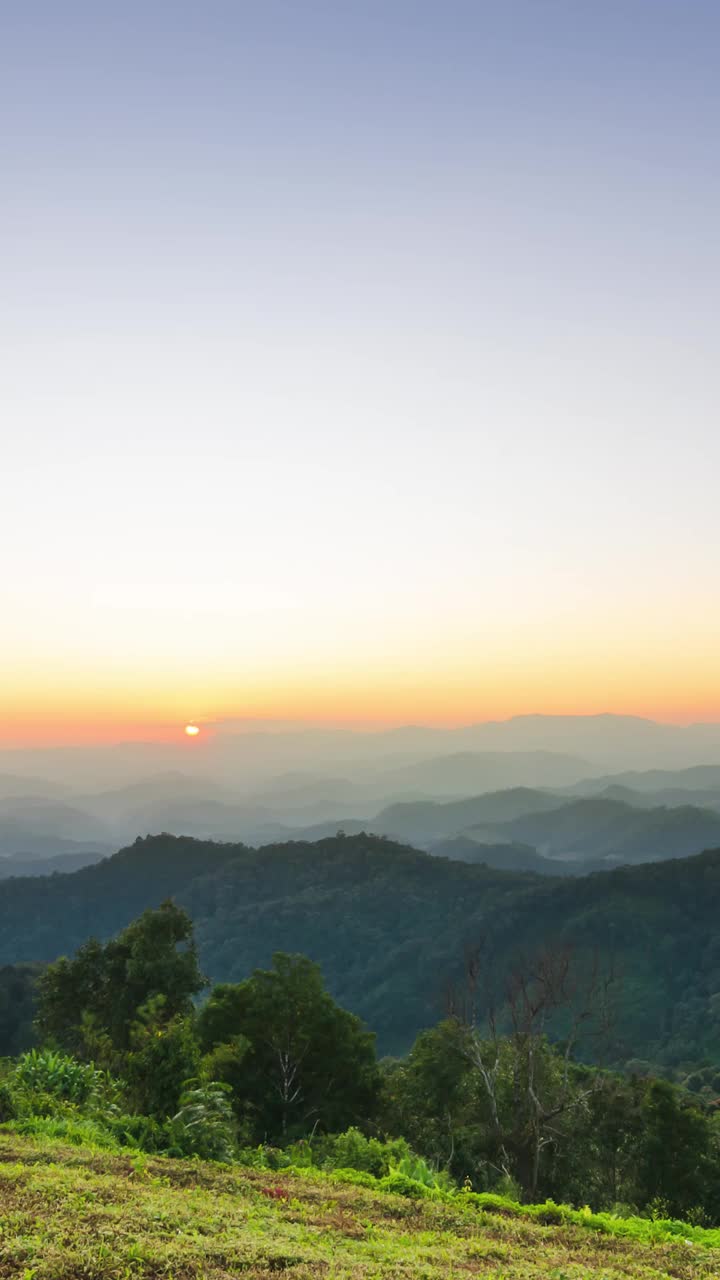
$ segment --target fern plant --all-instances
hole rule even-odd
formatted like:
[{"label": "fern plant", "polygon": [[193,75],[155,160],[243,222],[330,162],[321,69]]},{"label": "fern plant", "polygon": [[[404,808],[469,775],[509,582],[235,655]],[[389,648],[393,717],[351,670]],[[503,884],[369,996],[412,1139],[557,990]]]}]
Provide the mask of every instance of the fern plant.
[{"label": "fern plant", "polygon": [[188,1087],[180,1097],[180,1109],[171,1121],[173,1135],[181,1154],[230,1163],[235,1157],[235,1122],[229,1097],[230,1087],[224,1083],[197,1081],[187,1081]]}]

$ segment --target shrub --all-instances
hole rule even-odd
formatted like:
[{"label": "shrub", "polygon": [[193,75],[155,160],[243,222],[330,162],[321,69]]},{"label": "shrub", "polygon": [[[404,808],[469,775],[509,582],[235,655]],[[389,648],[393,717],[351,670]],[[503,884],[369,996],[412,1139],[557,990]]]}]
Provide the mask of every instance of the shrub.
[{"label": "shrub", "polygon": [[352,1168],[341,1168],[333,1171],[333,1181],[337,1181],[348,1184],[373,1189],[378,1187],[378,1181],[372,1174]]},{"label": "shrub", "polygon": [[440,1171],[432,1167],[423,1157],[419,1156],[408,1150],[397,1163],[391,1167],[390,1173],[406,1177],[430,1190],[450,1192],[456,1189],[452,1178],[444,1171]]},{"label": "shrub", "polygon": [[163,1123],[150,1116],[127,1114],[120,1113],[107,1119],[106,1126],[120,1145],[124,1147],[137,1148],[149,1154],[161,1154],[166,1152],[171,1142],[171,1136],[168,1131],[167,1123]]},{"label": "shrub", "polygon": [[270,1164],[269,1167],[276,1167],[309,1168],[316,1164],[317,1149],[308,1139],[304,1138],[290,1144],[282,1149],[282,1157],[274,1165]]},{"label": "shrub", "polygon": [[475,1192],[463,1190],[460,1194],[464,1203],[473,1205],[479,1209],[504,1216],[516,1216],[522,1214],[524,1209],[517,1201],[493,1192]]},{"label": "shrub", "polygon": [[405,1139],[399,1138],[387,1141],[367,1137],[357,1128],[351,1127],[343,1133],[322,1138],[313,1144],[317,1164],[322,1168],[328,1170],[343,1168],[367,1172],[379,1178],[388,1174],[405,1159],[412,1157],[411,1149]]},{"label": "shrub", "polygon": [[181,1097],[188,1079],[198,1073],[200,1066],[200,1054],[191,1018],[178,1017],[164,1021],[165,1005],[160,996],[140,1010],[138,1019],[131,1028],[132,1049],[124,1059],[123,1073],[131,1106],[134,1111],[162,1120],[182,1106]]},{"label": "shrub", "polygon": [[433,1195],[432,1190],[422,1183],[400,1172],[395,1171],[380,1179],[378,1185],[381,1190],[411,1198],[421,1198]]},{"label": "shrub", "polygon": [[205,1083],[198,1081],[191,1081],[192,1087],[184,1091],[180,1099],[180,1109],[171,1121],[171,1133],[182,1154],[229,1163],[233,1161],[235,1154],[235,1122],[229,1097],[230,1087],[218,1082]]},{"label": "shrub", "polygon": [[27,1115],[8,1123],[5,1128],[9,1131],[46,1140],[56,1140],[78,1146],[97,1147],[106,1150],[117,1151],[121,1149],[120,1144],[106,1126],[91,1118],[76,1113],[61,1115]]},{"label": "shrub", "polygon": [[5,1123],[16,1118],[18,1111],[18,1101],[12,1087],[11,1082],[7,1080],[3,1080],[0,1084],[0,1123]]},{"label": "shrub", "polygon": [[110,1078],[92,1064],[81,1063],[72,1057],[49,1049],[33,1049],[18,1058],[11,1080],[22,1090],[30,1094],[43,1094],[81,1106],[97,1099],[109,1088]]},{"label": "shrub", "polygon": [[285,1153],[278,1149],[262,1145],[255,1147],[243,1147],[238,1149],[236,1155],[236,1163],[244,1167],[256,1169],[277,1169],[284,1167],[282,1162]]},{"label": "shrub", "polygon": [[545,1203],[528,1207],[528,1216],[530,1216],[536,1221],[544,1225],[556,1225],[561,1223],[565,1220],[567,1211],[549,1199]]}]

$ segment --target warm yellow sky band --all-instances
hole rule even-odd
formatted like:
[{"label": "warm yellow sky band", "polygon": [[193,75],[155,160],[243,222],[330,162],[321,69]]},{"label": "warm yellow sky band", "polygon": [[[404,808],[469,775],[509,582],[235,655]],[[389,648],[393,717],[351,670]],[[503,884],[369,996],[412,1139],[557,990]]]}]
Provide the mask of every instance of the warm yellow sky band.
[{"label": "warm yellow sky band", "polygon": [[600,657],[557,654],[530,661],[467,659],[452,665],[388,663],[383,670],[301,666],[294,670],[185,673],[175,670],[139,674],[121,670],[80,672],[71,670],[15,682],[5,693],[0,745],[38,745],[174,738],[189,719],[208,725],[226,719],[298,720],[333,724],[382,725],[417,723],[448,725],[503,718],[526,713],[562,714],[629,713],[675,723],[720,720],[720,676],[711,655],[696,655],[695,661],[675,664],[648,654],[631,662],[605,661]]}]

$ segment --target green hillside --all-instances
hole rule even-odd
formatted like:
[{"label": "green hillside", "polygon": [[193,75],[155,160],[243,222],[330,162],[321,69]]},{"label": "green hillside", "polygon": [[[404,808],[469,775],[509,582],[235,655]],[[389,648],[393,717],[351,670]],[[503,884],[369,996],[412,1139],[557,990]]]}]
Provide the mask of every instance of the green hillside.
[{"label": "green hillside", "polygon": [[243,845],[225,845],[186,838],[159,836],[139,841],[97,864],[69,874],[40,877],[11,878],[0,883],[0,964],[14,964],[24,961],[46,962],[75,949],[91,935],[107,937],[119,930],[148,906],[181,894],[195,877],[215,871],[228,859],[237,857],[243,852]]},{"label": "green hillside", "polygon": [[499,969],[510,968],[518,951],[530,951],[549,940],[612,959],[623,980],[613,1062],[638,1057],[672,1065],[720,1055],[720,851],[584,877],[556,879],[436,858],[377,837],[363,835],[269,846],[259,850],[165,836],[146,838],[97,866],[66,876],[11,880],[0,883],[0,964],[46,961],[73,951],[91,935],[110,937],[144,909],[172,896],[192,914],[204,971],[215,981],[241,979],[279,950],[306,954],[321,965],[332,994],[376,1030],[382,1052],[405,1052],[419,1030],[443,1016],[448,985],[461,975],[465,950],[482,942]]},{"label": "green hillside", "polygon": [[622,975],[614,1060],[641,1057],[674,1063],[720,1054],[720,944],[716,935],[720,908],[720,850],[691,859],[617,870],[580,879],[554,879],[437,859],[370,837],[346,837],[313,845],[274,846],[227,862],[215,875],[194,881],[180,897],[194,920],[203,963],[212,976],[236,980],[280,949],[306,954],[321,964],[331,991],[343,1006],[353,1009],[376,1031],[384,1052],[405,1052],[420,1027],[429,1025],[442,1015],[448,982],[459,977],[466,948],[482,943],[499,971],[510,969],[518,952],[530,952],[547,942],[573,945],[588,956],[596,952]]},{"label": "green hillside", "polygon": [[456,1194],[412,1198],[346,1182],[340,1174],[274,1172],[105,1152],[0,1134],[0,1278],[9,1280],[228,1280],[232,1277],[357,1280],[456,1280],[461,1276],[508,1280],[711,1280],[720,1273],[720,1232],[672,1222],[618,1218],[562,1209],[552,1204],[520,1207],[497,1197]]}]

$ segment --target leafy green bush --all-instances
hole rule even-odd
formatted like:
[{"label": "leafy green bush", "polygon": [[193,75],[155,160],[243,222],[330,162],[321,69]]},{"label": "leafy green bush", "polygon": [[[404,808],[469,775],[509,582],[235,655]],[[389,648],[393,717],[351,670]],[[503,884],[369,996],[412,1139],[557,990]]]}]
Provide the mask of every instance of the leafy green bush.
[{"label": "leafy green bush", "polygon": [[121,1145],[106,1126],[91,1118],[69,1112],[64,1115],[28,1115],[9,1122],[3,1127],[8,1131],[45,1140],[52,1139],[78,1146],[94,1147],[117,1152],[121,1151]]},{"label": "leafy green bush", "polygon": [[285,1167],[283,1163],[286,1153],[278,1149],[261,1144],[256,1147],[242,1147],[237,1150],[235,1162],[244,1167],[256,1169],[273,1170]]},{"label": "leafy green bush", "polygon": [[139,1149],[149,1154],[162,1154],[167,1152],[172,1140],[168,1130],[168,1125],[149,1116],[120,1113],[107,1118],[105,1126],[120,1146]]},{"label": "leafy green bush", "polygon": [[337,1181],[343,1183],[373,1189],[378,1187],[378,1180],[370,1173],[357,1170],[353,1168],[341,1168],[333,1171],[332,1175],[333,1181]]},{"label": "leafy green bush", "polygon": [[279,1168],[281,1167],[303,1169],[319,1166],[317,1158],[318,1148],[315,1143],[306,1138],[302,1138],[280,1149],[273,1149],[277,1155],[269,1157],[270,1162],[269,1167]]},{"label": "leafy green bush", "polygon": [[399,1161],[391,1166],[390,1173],[406,1177],[430,1190],[452,1192],[456,1190],[453,1180],[446,1172],[435,1169],[422,1157],[408,1150]]},{"label": "leafy green bush", "polygon": [[342,1134],[325,1136],[313,1145],[318,1166],[328,1170],[343,1168],[367,1172],[379,1178],[387,1175],[402,1161],[413,1156],[411,1150],[404,1137],[385,1141],[375,1138],[368,1138],[357,1128],[351,1127]]},{"label": "leafy green bush", "polygon": [[566,1220],[566,1216],[567,1210],[551,1201],[546,1201],[545,1203],[528,1207],[528,1216],[545,1225],[556,1225],[561,1223]]},{"label": "leafy green bush", "polygon": [[476,1192],[463,1189],[460,1193],[464,1203],[492,1213],[511,1216],[522,1213],[522,1206],[515,1200],[493,1192]]},{"label": "leafy green bush", "polygon": [[97,1070],[93,1064],[82,1063],[68,1055],[48,1049],[33,1049],[18,1058],[10,1082],[29,1094],[43,1094],[81,1106],[98,1098],[112,1087],[112,1082],[105,1072]]},{"label": "leafy green bush", "polygon": [[180,1109],[170,1122],[170,1132],[182,1155],[188,1155],[230,1163],[235,1158],[235,1122],[229,1095],[231,1091],[229,1086],[219,1082],[186,1082],[193,1086],[182,1093],[180,1100]]},{"label": "leafy green bush", "polygon": [[169,1021],[165,1019],[166,1001],[159,996],[140,1009],[137,1020],[131,1027],[131,1049],[125,1056],[122,1070],[128,1098],[133,1111],[152,1116],[161,1121],[181,1107],[181,1096],[189,1078],[197,1075],[200,1068],[200,1052],[191,1018],[176,1016]]},{"label": "leafy green bush", "polygon": [[[453,1191],[456,1185],[447,1173],[435,1169],[428,1161],[414,1153],[404,1138],[382,1139],[366,1137],[358,1128],[350,1127],[346,1132],[301,1139],[281,1149],[272,1147],[242,1148],[234,1154],[236,1162],[249,1167],[269,1169],[317,1170],[333,1175],[340,1174],[341,1180],[376,1188],[380,1181],[392,1176],[420,1185],[429,1191]],[[363,1175],[354,1179],[353,1174]]]},{"label": "leafy green bush", "polygon": [[381,1190],[411,1198],[421,1198],[433,1195],[433,1191],[423,1183],[397,1171],[389,1174],[379,1180],[378,1185]]},{"label": "leafy green bush", "polygon": [[18,1113],[18,1102],[10,1080],[5,1079],[0,1082],[0,1123],[6,1123],[16,1118]]},{"label": "leafy green bush", "polygon": [[[444,1175],[437,1175],[423,1158],[416,1156],[404,1138],[382,1139],[366,1137],[357,1127],[350,1127],[344,1133],[321,1135],[311,1139],[305,1138],[288,1145],[280,1151],[275,1150],[268,1167],[290,1167],[298,1169],[314,1167],[329,1172],[337,1170],[353,1170],[370,1174],[375,1180],[384,1177],[397,1170],[430,1186],[440,1185]],[[451,1187],[453,1182],[448,1178],[441,1185]]]}]

